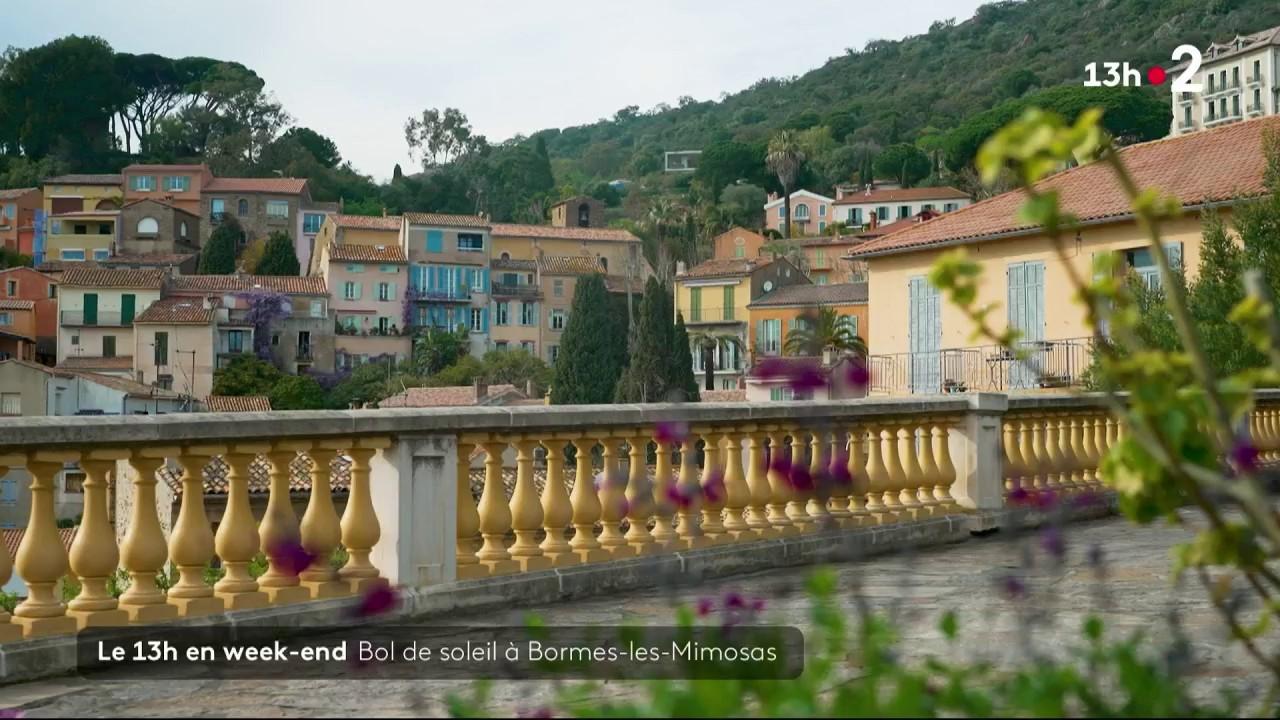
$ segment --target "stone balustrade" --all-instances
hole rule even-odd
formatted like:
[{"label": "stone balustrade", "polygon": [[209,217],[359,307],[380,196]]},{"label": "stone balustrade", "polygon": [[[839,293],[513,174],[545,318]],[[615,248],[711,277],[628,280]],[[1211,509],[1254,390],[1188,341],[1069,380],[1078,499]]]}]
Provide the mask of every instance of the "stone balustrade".
[{"label": "stone balustrade", "polygon": [[[838,402],[487,408],[0,419],[0,474],[21,467],[30,475],[30,517],[14,561],[0,553],[0,580],[15,570],[29,589],[11,617],[0,612],[0,642],[109,626],[150,623],[361,594],[381,581],[420,586],[600,563],[715,546],[734,546],[793,536],[917,522],[1002,507],[1013,498],[1036,493],[1076,494],[1101,488],[1100,461],[1125,432],[1094,397],[973,395]],[[60,541],[53,504],[56,479],[70,462],[85,472],[83,518],[68,552]],[[1280,458],[1280,394],[1263,396],[1248,426],[1265,461]],[[227,494],[216,528],[207,513],[202,471],[213,462],[225,467]],[[161,468],[177,475],[182,491],[176,518],[166,535],[155,488]],[[309,458],[309,496],[300,518],[290,496],[290,465]],[[254,513],[249,484],[250,465],[265,462],[271,471],[266,504]],[[110,519],[111,495],[127,489],[133,498],[126,516]],[[345,467],[347,495],[339,513],[329,475]],[[77,582],[79,593],[64,603],[64,577]],[[267,568],[256,576],[249,569],[261,551]],[[210,567],[223,569],[216,583],[205,579]],[[128,575],[127,589],[119,590],[118,568]]]}]

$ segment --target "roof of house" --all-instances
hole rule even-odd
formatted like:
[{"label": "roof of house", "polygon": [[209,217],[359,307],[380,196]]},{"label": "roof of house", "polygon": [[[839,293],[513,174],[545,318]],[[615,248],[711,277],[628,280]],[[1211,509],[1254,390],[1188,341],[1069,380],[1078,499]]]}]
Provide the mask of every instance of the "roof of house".
[{"label": "roof of house", "polygon": [[405,212],[403,216],[410,224],[423,225],[458,227],[488,228],[490,224],[488,220],[482,216],[474,215],[435,213]]},{"label": "roof of house", "polygon": [[250,292],[254,290],[268,290],[289,295],[327,295],[328,291],[323,276],[273,276],[237,274],[235,275],[180,275],[173,278],[172,287],[176,291],[220,293],[235,292]]},{"label": "roof of house", "polygon": [[824,306],[848,304],[865,304],[868,299],[867,282],[822,285],[814,284],[796,285],[780,287],[750,303],[747,307],[752,308],[798,306]]},{"label": "roof of house", "polygon": [[122,175],[116,174],[66,174],[44,179],[43,184],[88,185],[122,185]]},{"label": "roof of house", "polygon": [[590,256],[575,256],[543,255],[537,258],[537,264],[543,273],[553,275],[582,275],[596,273],[603,273],[605,270],[598,257]]},{"label": "roof of house", "polygon": [[[1137,186],[1177,198],[1185,210],[1266,194],[1264,180],[1266,158],[1260,147],[1264,131],[1280,128],[1280,115],[1261,118],[1121,148],[1119,154]],[[1040,227],[1019,219],[1019,210],[1027,197],[1022,191],[1011,191],[954,211],[924,223],[868,241],[852,250],[852,257],[904,252],[945,244],[967,243],[1040,232]],[[1132,207],[1108,163],[1096,162],[1062,171],[1037,183],[1038,191],[1056,191],[1061,209],[1084,223],[1113,222],[1132,218]]]},{"label": "roof of house", "polygon": [[488,385],[486,395],[482,398],[477,398],[477,388],[473,386],[419,387],[409,388],[403,392],[384,399],[379,404],[379,408],[408,408],[462,406],[468,406],[484,404],[503,404],[499,401],[526,399],[524,394],[513,385],[507,384]]},{"label": "roof of house", "polygon": [[[1230,41],[1225,43],[1210,43],[1206,48],[1203,54],[1204,64],[1211,64],[1239,54],[1256,51],[1268,45],[1280,45],[1280,26],[1245,35],[1238,35]],[[1185,61],[1174,66],[1173,69],[1179,69],[1186,66]]]},{"label": "roof of house", "polygon": [[168,267],[180,265],[197,257],[197,253],[140,253],[138,254],[127,254],[117,255],[98,261],[98,263],[105,266],[122,265],[134,265],[156,267]]},{"label": "roof of house", "polygon": [[721,389],[719,390],[699,390],[699,396],[701,402],[746,402],[746,389]]},{"label": "roof of house", "polygon": [[610,293],[626,293],[629,291],[633,293],[644,293],[645,281],[639,277],[635,277],[622,275],[605,275],[605,281],[606,291]]},{"label": "roof of house", "polygon": [[352,244],[330,244],[329,249],[329,257],[331,261],[362,262],[371,262],[401,264],[407,263],[407,259],[401,246],[397,244],[380,245],[376,246]]},{"label": "roof of house", "polygon": [[166,275],[165,271],[151,268],[143,269],[117,269],[94,266],[67,267],[60,280],[60,284],[65,287],[133,288],[140,289],[159,289],[163,286]]},{"label": "roof of house", "polygon": [[[7,528],[0,530],[0,538],[11,561],[15,559],[19,547],[26,532],[25,528]],[[59,539],[64,549],[69,552],[79,525],[68,528],[57,528]]]},{"label": "roof of house", "polygon": [[48,260],[35,266],[35,270],[44,274],[62,273],[69,269],[81,267],[97,267],[98,263],[90,260],[82,261],[74,261]]},{"label": "roof of house", "polygon": [[848,193],[833,203],[838,205],[878,203],[909,202],[927,200],[971,199],[969,195],[963,191],[949,186],[935,187],[895,188],[881,189],[873,188],[869,193],[865,191],[856,191]]},{"label": "roof of house", "polygon": [[184,164],[159,164],[136,163],[126,166],[122,172],[149,171],[184,170],[204,171],[209,169],[205,164],[194,164],[190,163]]},{"label": "roof of house", "polygon": [[253,193],[290,194],[301,194],[307,186],[307,178],[286,178],[282,177],[268,178],[253,178],[215,177],[202,189],[206,192],[230,192]]},{"label": "roof of house", "polygon": [[[790,194],[793,200],[798,196],[812,198],[827,203],[832,203],[832,198],[814,192],[803,189],[797,189]],[[763,208],[770,209],[778,206],[784,204],[785,196],[780,195],[769,200]]]},{"label": "roof of house", "polygon": [[194,218],[199,216],[185,209],[166,201],[153,198],[139,198],[126,203],[121,208],[127,208],[142,204],[149,203],[159,205],[177,212],[180,212]]},{"label": "roof of house", "polygon": [[50,375],[58,375],[62,373],[52,367],[38,363],[21,359],[15,357],[11,357],[0,361],[0,365],[10,363],[31,369],[40,371]]},{"label": "roof of house", "polygon": [[100,357],[80,356],[67,356],[60,365],[56,366],[56,370],[65,370],[69,371],[80,370],[133,370],[133,356]]},{"label": "roof of house", "polygon": [[680,280],[687,279],[741,276],[749,273],[774,261],[770,258],[759,257],[755,258],[728,258],[707,260],[677,276]]},{"label": "roof of house", "polygon": [[14,199],[31,192],[37,191],[38,188],[31,187],[33,188],[22,188],[0,189],[0,200],[5,200]]},{"label": "roof of house", "polygon": [[30,310],[34,309],[34,301],[28,300],[4,298],[0,298],[0,310]]},{"label": "roof of house", "polygon": [[[84,371],[73,371],[63,366],[58,367],[72,376],[79,377],[99,385],[121,391],[132,397],[149,398],[179,399],[180,395],[174,391],[154,386],[142,384],[127,378]],[[129,368],[132,367],[132,358],[129,358],[130,362]]]},{"label": "roof of house", "polygon": [[208,412],[262,412],[273,410],[268,396],[262,395],[238,396],[210,395],[203,400]]},{"label": "roof of house", "polygon": [[511,237],[557,239],[615,242],[640,242],[639,238],[627,230],[606,228],[560,227],[544,225],[514,224],[499,223],[491,225],[491,234],[496,237]]},{"label": "roof of house", "polygon": [[842,237],[851,238],[856,242],[862,242],[869,239],[889,234],[935,218],[941,214],[935,211],[923,211],[914,216],[874,227],[867,226],[863,229]]},{"label": "roof of house", "polygon": [[537,269],[537,261],[528,259],[497,258],[490,261],[491,270],[505,270],[532,271]]},{"label": "roof of house", "polygon": [[192,324],[207,325],[213,320],[213,309],[204,307],[203,302],[199,299],[179,297],[167,297],[155,302],[150,305],[134,319],[134,323],[151,324]]},{"label": "roof of house", "polygon": [[66,219],[84,218],[89,219],[107,216],[116,217],[120,215],[120,210],[107,210],[97,209],[95,210],[90,210],[72,211],[60,213],[54,213],[49,216],[53,218]]},{"label": "roof of house", "polygon": [[392,216],[368,216],[333,213],[329,216],[333,218],[336,226],[342,228],[377,230],[386,231],[399,231],[402,225],[402,217],[398,215]]},{"label": "roof of house", "polygon": [[838,247],[854,245],[862,241],[861,236],[857,235],[840,235],[838,236],[809,236],[801,238],[795,238],[793,242],[803,247],[817,247],[834,246]]},{"label": "roof of house", "polygon": [[[200,469],[204,495],[227,495],[230,487],[228,480],[229,468],[221,456],[214,456]],[[313,462],[307,455],[297,455],[289,464],[289,490],[291,494],[301,494],[310,492]],[[250,462],[247,483],[249,493],[253,495],[264,495],[270,492],[270,463],[260,455]],[[340,455],[330,463],[329,474],[331,492],[344,495],[349,491],[350,479],[350,459]],[[183,493],[181,474],[176,468],[167,465],[157,470],[157,476],[169,487],[176,502]]]}]

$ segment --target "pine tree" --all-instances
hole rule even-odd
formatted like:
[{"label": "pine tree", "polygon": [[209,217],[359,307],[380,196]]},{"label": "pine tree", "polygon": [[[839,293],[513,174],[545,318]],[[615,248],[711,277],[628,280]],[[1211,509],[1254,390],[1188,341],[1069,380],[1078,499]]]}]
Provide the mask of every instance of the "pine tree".
[{"label": "pine tree", "polygon": [[[694,375],[692,354],[689,336],[682,315],[677,312],[671,347],[671,364],[668,371],[669,387],[673,390],[671,399],[697,402],[700,398],[698,384]],[[683,397],[674,397],[682,391]]]},{"label": "pine tree", "polygon": [[241,235],[240,225],[233,217],[225,216],[213,231],[202,249],[197,271],[201,274],[233,274],[236,269],[236,248]]},{"label": "pine tree", "polygon": [[300,266],[292,240],[288,234],[280,231],[270,233],[263,255],[254,272],[260,275],[287,276],[296,276],[300,274]]},{"label": "pine tree", "polygon": [[670,386],[670,346],[674,339],[674,327],[671,319],[670,296],[664,285],[655,278],[650,276],[640,305],[635,346],[627,369],[620,378],[615,396],[615,402],[660,402],[666,400]]},{"label": "pine tree", "polygon": [[568,322],[561,340],[560,351],[555,364],[555,375],[552,385],[552,403],[557,404],[600,404],[612,402],[615,387],[623,370],[625,357],[625,323],[621,337],[618,332],[619,319],[613,309],[616,304],[609,296],[602,276],[595,274],[581,277],[577,281]]}]

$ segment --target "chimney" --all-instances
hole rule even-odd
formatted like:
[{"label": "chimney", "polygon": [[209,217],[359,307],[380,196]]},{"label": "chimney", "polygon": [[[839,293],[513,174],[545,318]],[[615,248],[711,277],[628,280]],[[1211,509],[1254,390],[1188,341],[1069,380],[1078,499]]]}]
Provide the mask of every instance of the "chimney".
[{"label": "chimney", "polygon": [[685,274],[687,270],[685,261],[676,261],[676,272],[677,276]]},{"label": "chimney", "polygon": [[873,182],[868,182],[865,186],[865,195],[869,196],[872,194],[873,186]]},{"label": "chimney", "polygon": [[473,387],[477,404],[487,398],[488,394],[488,387],[486,382],[484,382],[477,377],[473,382]]},{"label": "chimney", "polygon": [[831,347],[824,347],[822,354],[822,363],[824,367],[830,367],[834,365],[835,361],[835,349]]},{"label": "chimney", "polygon": [[531,398],[535,397],[535,388],[532,379],[527,379],[525,387],[525,393],[526,397]]},{"label": "chimney", "polygon": [[878,214],[873,210],[870,214],[868,228],[873,230],[878,227]]}]

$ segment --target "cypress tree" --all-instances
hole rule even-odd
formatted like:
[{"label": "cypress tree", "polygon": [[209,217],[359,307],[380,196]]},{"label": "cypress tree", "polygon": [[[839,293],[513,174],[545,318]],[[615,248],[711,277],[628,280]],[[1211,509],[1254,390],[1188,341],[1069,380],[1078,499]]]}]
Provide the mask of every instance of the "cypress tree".
[{"label": "cypress tree", "polygon": [[610,299],[602,275],[594,274],[581,277],[577,281],[568,321],[562,338],[552,386],[552,403],[557,404],[602,404],[611,402],[625,363],[625,323],[620,323],[615,311],[616,302]]},{"label": "cypress tree", "polygon": [[226,216],[213,231],[201,252],[198,267],[198,274],[233,274],[236,269],[236,249],[241,233],[240,225],[234,218]]},{"label": "cypress tree", "polygon": [[640,307],[635,349],[630,358],[630,364],[619,381],[615,397],[615,402],[660,402],[666,400],[670,386],[670,347],[674,337],[674,327],[671,320],[670,296],[665,287],[655,277],[649,277]]},{"label": "cypress tree", "polygon": [[300,265],[291,239],[287,233],[278,231],[270,233],[263,255],[254,272],[260,275],[289,276],[296,276],[300,274]]},{"label": "cypress tree", "polygon": [[[694,376],[692,355],[689,336],[685,326],[682,314],[677,312],[671,347],[671,364],[668,371],[669,386],[672,390],[673,399],[681,399],[692,402],[697,402],[700,398],[698,384]],[[673,397],[678,394],[683,394],[681,398]]]}]

